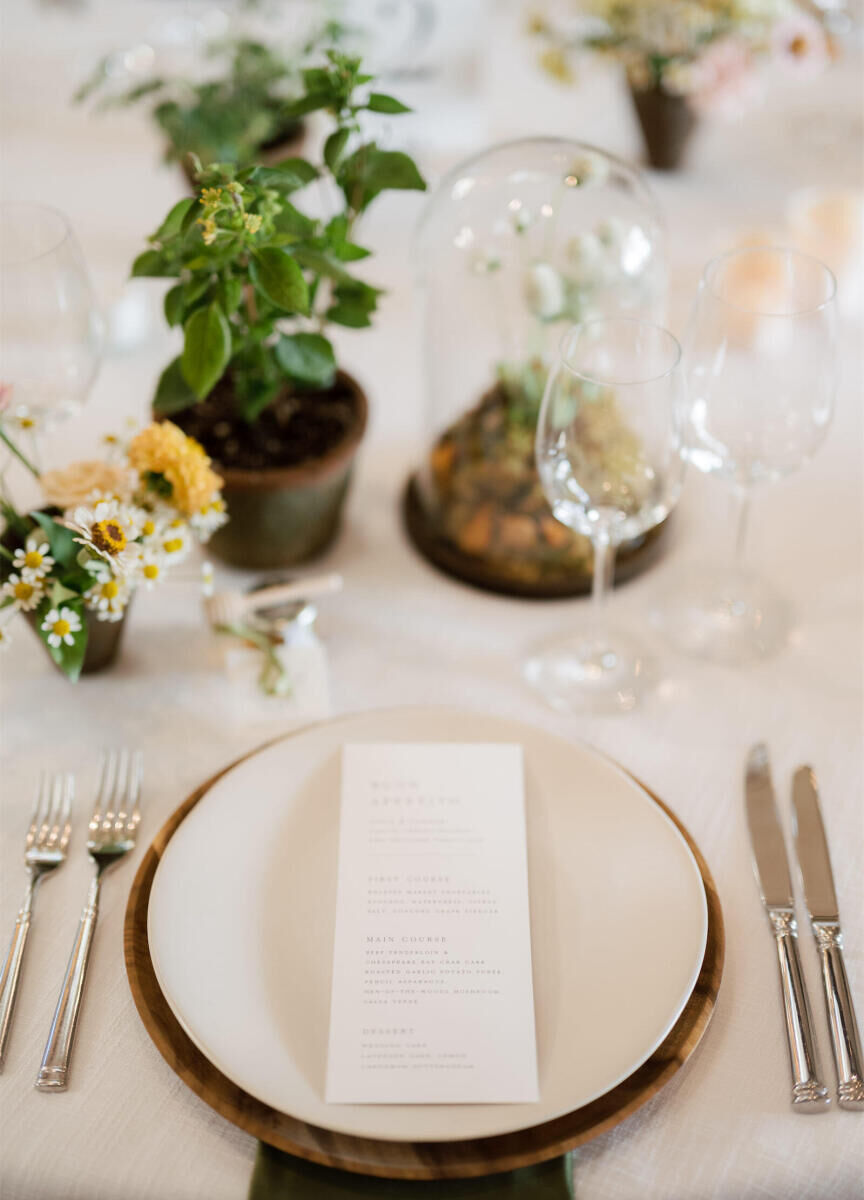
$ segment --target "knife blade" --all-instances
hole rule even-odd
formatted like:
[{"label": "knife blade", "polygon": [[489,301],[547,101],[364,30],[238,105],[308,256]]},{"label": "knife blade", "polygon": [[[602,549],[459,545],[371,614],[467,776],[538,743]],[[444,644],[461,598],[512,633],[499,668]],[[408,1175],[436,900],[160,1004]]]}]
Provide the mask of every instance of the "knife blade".
[{"label": "knife blade", "polygon": [[745,775],[745,802],[756,878],[777,949],[792,1080],[793,1111],[804,1112],[824,1111],[830,1103],[827,1090],[820,1081],[810,1010],[800,963],[791,878],[782,827],[778,816],[766,745],[759,743],[749,753]]},{"label": "knife blade", "polygon": [[839,923],[839,910],[825,831],[819,804],[815,776],[811,768],[805,765],[796,771],[793,780],[793,809],[796,849],[807,907],[812,921]]},{"label": "knife blade", "polygon": [[745,785],[746,809],[756,876],[763,902],[767,908],[793,909],[793,891],[784,838],[778,815],[770,771],[767,748],[760,742],[752,748],[747,761]]},{"label": "knife blade", "polygon": [[839,918],[839,908],[815,775],[809,766],[802,766],[795,772],[792,789],[795,842],[805,898],[819,952],[830,1034],[838,1081],[838,1102],[842,1108],[864,1111],[864,1071],[860,1037],[842,951],[843,941]]}]

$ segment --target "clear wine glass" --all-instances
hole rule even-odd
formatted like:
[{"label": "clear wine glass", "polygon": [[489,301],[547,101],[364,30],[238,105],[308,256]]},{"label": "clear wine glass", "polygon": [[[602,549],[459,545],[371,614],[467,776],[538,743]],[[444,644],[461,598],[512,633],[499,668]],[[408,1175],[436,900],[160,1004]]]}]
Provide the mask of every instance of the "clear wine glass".
[{"label": "clear wine glass", "polygon": [[2,350],[0,381],[3,391],[4,419],[35,431],[75,414],[84,401],[97,373],[102,339],[102,324],[81,250],[64,215],[50,208],[36,205],[8,204],[0,205],[0,346]]},{"label": "clear wine glass", "polygon": [[694,467],[725,482],[738,499],[735,565],[699,567],[680,580],[661,618],[675,646],[689,654],[731,664],[746,663],[775,653],[786,641],[790,616],[785,603],[769,584],[744,567],[744,550],[751,496],[755,487],[782,479],[812,457],[824,440],[831,420],[836,386],[835,281],[827,266],[809,255],[784,247],[753,247],[735,250],[712,260],[704,270],[685,343],[684,356],[688,395],[687,457]]},{"label": "clear wine glass", "polygon": [[652,673],[644,652],[629,636],[606,627],[604,602],[613,571],[617,544],[644,534],[668,516],[680,493],[685,465],[681,449],[685,409],[680,347],[671,332],[639,319],[619,317],[593,320],[568,329],[562,341],[560,356],[548,379],[537,429],[536,458],[543,489],[558,522],[590,538],[595,549],[591,619],[572,635],[538,646],[525,664],[525,676],[553,707],[567,711],[620,712],[633,708]]}]

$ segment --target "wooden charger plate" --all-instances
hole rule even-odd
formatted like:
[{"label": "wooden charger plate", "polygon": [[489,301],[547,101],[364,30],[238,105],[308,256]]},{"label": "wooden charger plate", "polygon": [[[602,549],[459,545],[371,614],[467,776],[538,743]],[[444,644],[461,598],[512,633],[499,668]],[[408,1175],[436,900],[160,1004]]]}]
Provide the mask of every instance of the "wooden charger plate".
[{"label": "wooden charger plate", "polygon": [[697,862],[704,885],[708,915],[706,948],[696,984],[675,1026],[650,1057],[628,1078],[594,1101],[553,1120],[512,1133],[474,1140],[439,1142],[394,1142],[346,1135],[300,1121],[255,1099],[219,1071],[193,1043],[173,1014],[157,982],[147,936],[148,905],[155,872],[171,838],[189,812],[217,781],[250,755],[245,755],[212,777],[189,796],[163,825],[141,862],[128,900],[124,930],[124,952],[128,978],[136,1007],[148,1033],[170,1068],[211,1108],[254,1137],[291,1154],[319,1164],[365,1175],[414,1180],[467,1178],[502,1172],[544,1161],[576,1147],[613,1128],[647,1102],[683,1066],[701,1040],[712,1015],[722,976],[725,940],[721,906],[711,874],[696,844],[673,812],[649,788],[642,787],[677,826]]}]

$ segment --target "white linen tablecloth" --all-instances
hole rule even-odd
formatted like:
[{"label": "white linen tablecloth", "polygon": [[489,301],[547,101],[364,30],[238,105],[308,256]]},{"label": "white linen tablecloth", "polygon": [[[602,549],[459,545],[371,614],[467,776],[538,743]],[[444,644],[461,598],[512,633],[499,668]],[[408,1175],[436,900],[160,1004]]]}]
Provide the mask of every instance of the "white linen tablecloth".
[{"label": "white linen tablecloth", "polygon": [[[712,481],[690,478],[675,522],[675,554],[611,598],[616,618],[641,630],[662,658],[663,682],[640,711],[624,718],[568,719],[547,712],[520,681],[520,661],[528,644],[578,616],[577,602],[531,604],[477,593],[435,573],[410,550],[399,525],[399,488],[423,443],[418,311],[411,292],[410,235],[422,198],[405,194],[382,200],[365,233],[377,252],[370,277],[389,287],[374,332],[338,334],[340,355],[368,388],[373,410],[344,533],[325,563],[346,575],[346,592],[322,604],[336,712],[418,703],[456,704],[524,719],[597,746],[649,783],[679,814],[704,852],[719,888],[726,923],[727,957],[717,1013],[700,1049],[663,1092],[622,1125],[577,1151],[574,1170],[578,1200],[853,1200],[864,1195],[864,1116],[840,1111],[804,1120],[792,1112],[774,952],[752,876],[740,787],[745,749],[758,738],[769,742],[783,808],[792,767],[807,759],[818,769],[846,931],[847,963],[860,1014],[864,1015],[864,872],[862,868],[862,410],[860,330],[847,328],[842,342],[843,378],[834,425],[814,464],[756,498],[751,553],[762,569],[794,602],[798,618],[792,644],[774,660],[739,671],[683,660],[654,640],[647,614],[681,562],[732,552],[728,498]],[[113,672],[69,687],[24,627],[2,664],[2,816],[0,935],[5,946],[23,886],[21,846],[40,767],[77,770],[81,794],[70,862],[40,891],[6,1069],[0,1077],[0,1195],[15,1200],[243,1200],[251,1171],[255,1142],[200,1103],[163,1062],[136,1015],[122,965],[122,924],[127,893],[144,846],[195,784],[289,723],[277,708],[271,720],[240,711],[203,628],[194,587],[177,583],[137,600],[122,661]],[[100,52],[133,41],[163,16],[165,5],[98,1],[77,9],[6,0],[2,73],[4,198],[48,202],[70,215],[106,303],[119,298],[129,263],[182,188],[177,169],[158,167],[158,139],[141,115],[130,111],[95,119],[67,100]],[[671,325],[679,332],[701,265],[739,227],[778,225],[788,192],[807,184],[860,185],[860,58],[852,56],[815,84],[782,89],[743,126],[704,128],[687,172],[651,179],[668,220],[674,283]],[[98,746],[126,742],[146,752],[146,805],[139,850],[107,880],[67,1094],[40,1095],[33,1083],[88,878],[82,831]],[[560,90],[537,75],[515,11],[500,9],[484,43],[479,124],[493,140],[526,133],[569,134],[632,156],[638,140],[625,96],[613,74],[592,70],[579,90]],[[85,412],[47,442],[45,461],[89,451],[129,415],[144,420],[157,374],[173,352],[171,337],[158,326],[145,346],[107,359]],[[800,940],[826,1077],[833,1081],[814,946],[805,926]],[[133,286],[156,306],[163,285],[145,282]],[[440,150],[426,172],[440,174]]]}]

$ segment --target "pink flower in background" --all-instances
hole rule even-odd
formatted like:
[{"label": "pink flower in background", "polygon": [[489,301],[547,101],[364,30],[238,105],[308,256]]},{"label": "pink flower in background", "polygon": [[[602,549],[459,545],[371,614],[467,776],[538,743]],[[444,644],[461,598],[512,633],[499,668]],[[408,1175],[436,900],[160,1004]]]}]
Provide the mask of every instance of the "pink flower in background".
[{"label": "pink flower in background", "polygon": [[693,78],[690,95],[693,106],[700,112],[715,113],[731,117],[739,115],[760,96],[761,92],[751,52],[744,42],[732,36],[713,41],[693,65]]},{"label": "pink flower in background", "polygon": [[13,388],[11,384],[0,382],[0,412],[4,411],[8,406],[10,402]]},{"label": "pink flower in background", "polygon": [[827,40],[823,29],[815,19],[803,11],[798,11],[777,22],[772,32],[772,50],[774,57],[784,65],[809,74],[817,74],[827,66],[830,56]]}]

